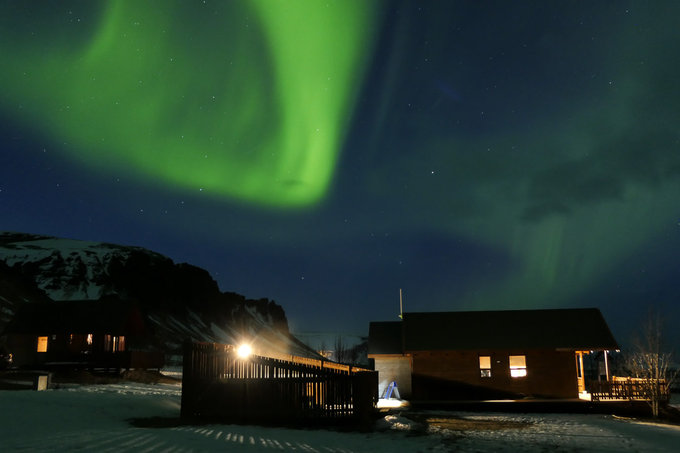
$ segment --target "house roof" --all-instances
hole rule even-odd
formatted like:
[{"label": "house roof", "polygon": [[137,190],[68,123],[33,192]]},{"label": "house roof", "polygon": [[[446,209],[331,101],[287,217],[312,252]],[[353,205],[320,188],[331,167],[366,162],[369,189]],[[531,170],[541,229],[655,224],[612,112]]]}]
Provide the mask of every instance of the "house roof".
[{"label": "house roof", "polygon": [[[401,353],[398,328],[399,324],[403,327],[404,351],[447,350],[519,349],[615,350],[619,348],[600,311],[595,308],[574,309],[521,310],[412,313],[403,313],[403,323],[381,323],[394,325],[387,327],[378,327],[374,339],[369,328],[369,353],[374,354]],[[386,339],[391,334],[392,340]]]},{"label": "house roof", "polygon": [[401,321],[393,322],[371,322],[369,325],[369,333],[368,354],[402,354],[402,348]]},{"label": "house roof", "polygon": [[117,300],[87,300],[83,301],[65,301],[42,303],[26,303],[19,308],[14,318],[6,328],[5,333],[38,334],[50,334],[63,333],[86,334],[90,333],[97,334],[103,333],[115,335],[137,333],[143,329],[143,323],[141,315],[133,304]]}]

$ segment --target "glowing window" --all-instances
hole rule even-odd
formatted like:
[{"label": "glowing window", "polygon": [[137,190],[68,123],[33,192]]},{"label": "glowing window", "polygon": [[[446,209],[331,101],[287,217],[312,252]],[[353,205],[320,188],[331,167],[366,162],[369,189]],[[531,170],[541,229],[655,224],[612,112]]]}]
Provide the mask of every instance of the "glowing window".
[{"label": "glowing window", "polygon": [[509,357],[510,373],[511,377],[517,378],[518,377],[523,377],[527,375],[526,360],[525,355],[511,355]]},{"label": "glowing window", "polygon": [[92,345],[93,341],[93,334],[88,334],[86,340],[86,341],[88,345]]},{"label": "glowing window", "polygon": [[107,335],[105,341],[106,341],[105,346],[108,351],[109,344],[112,352],[117,352],[124,351],[125,340],[125,336],[111,336]]},{"label": "glowing window", "polygon": [[491,357],[489,356],[479,356],[479,358],[480,376],[483,378],[487,378],[491,377]]},{"label": "glowing window", "polygon": [[48,337],[46,336],[40,336],[38,337],[37,346],[37,352],[47,352],[48,342]]}]

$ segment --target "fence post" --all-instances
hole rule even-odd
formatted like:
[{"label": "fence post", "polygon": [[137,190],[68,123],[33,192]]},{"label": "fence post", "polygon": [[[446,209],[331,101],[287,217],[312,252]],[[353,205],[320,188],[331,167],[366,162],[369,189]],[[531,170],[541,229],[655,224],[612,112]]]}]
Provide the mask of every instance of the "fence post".
[{"label": "fence post", "polygon": [[193,381],[194,344],[189,340],[184,342],[183,349],[183,361],[181,401],[180,418],[186,418],[192,416],[194,411],[192,404],[195,399],[195,393]]},{"label": "fence post", "polygon": [[356,372],[354,375],[354,386],[353,405],[354,415],[358,422],[360,429],[366,431],[370,430],[373,422],[373,418],[375,410],[375,404],[377,400],[378,388],[378,372],[366,371],[364,372]]}]

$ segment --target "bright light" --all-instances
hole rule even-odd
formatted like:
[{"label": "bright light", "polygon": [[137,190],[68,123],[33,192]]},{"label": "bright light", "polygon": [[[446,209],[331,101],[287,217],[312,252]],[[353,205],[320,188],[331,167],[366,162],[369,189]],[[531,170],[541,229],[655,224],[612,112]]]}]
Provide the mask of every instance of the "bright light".
[{"label": "bright light", "polygon": [[397,408],[406,407],[410,406],[409,402],[404,400],[392,399],[382,399],[382,398],[378,400],[377,406],[379,409],[384,408]]},{"label": "bright light", "polygon": [[238,356],[241,358],[247,358],[252,352],[252,348],[247,344],[243,344],[238,347],[237,352]]}]

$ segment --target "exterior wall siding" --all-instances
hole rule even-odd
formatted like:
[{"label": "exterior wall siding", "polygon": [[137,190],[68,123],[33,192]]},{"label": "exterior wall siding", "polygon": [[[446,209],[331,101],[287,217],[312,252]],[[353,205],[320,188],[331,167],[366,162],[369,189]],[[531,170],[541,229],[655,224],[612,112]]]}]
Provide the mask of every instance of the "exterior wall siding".
[{"label": "exterior wall siding", "polygon": [[[38,359],[45,356],[45,353],[39,353],[36,351],[37,343],[37,335],[21,334],[14,334],[7,337],[7,351],[13,353],[14,365],[20,367],[36,364],[42,362]],[[49,338],[48,340],[48,349],[49,347]]]},{"label": "exterior wall siding", "polygon": [[412,395],[411,372],[411,358],[408,356],[375,356],[375,369],[379,374],[379,384],[378,391],[380,398],[384,395],[390,383],[396,381],[399,395],[403,399],[409,399]]},{"label": "exterior wall siding", "polygon": [[[25,334],[9,334],[7,338],[7,350],[13,354],[15,365],[19,367],[43,367],[47,363],[52,362],[54,366],[77,368],[114,368],[127,369],[131,368],[158,369],[163,367],[165,359],[163,352],[147,351],[133,351],[119,350],[114,352],[110,350],[104,351],[104,335],[93,335],[93,345],[87,345],[85,335],[74,336],[74,342],[70,343],[70,334],[47,335]],[[47,352],[37,352],[38,337],[47,336]]]},{"label": "exterior wall siding", "polygon": [[[525,351],[505,350],[494,350],[492,351],[424,351],[412,353],[413,367],[412,393],[415,400],[477,400],[484,399],[529,397],[560,398],[577,398],[578,392],[574,351],[538,350]],[[526,359],[527,376],[514,378],[510,376],[509,355],[524,355]],[[491,356],[491,377],[482,377],[479,366],[479,356]]]}]

